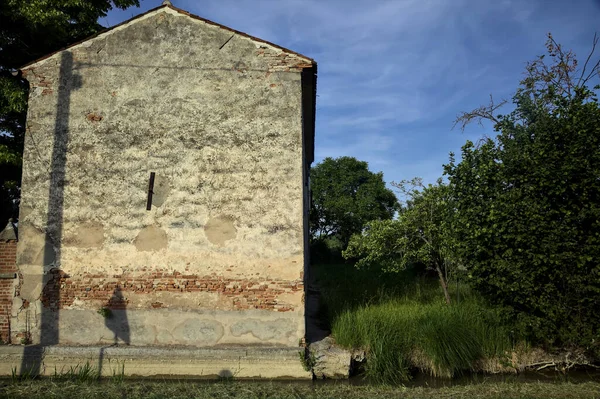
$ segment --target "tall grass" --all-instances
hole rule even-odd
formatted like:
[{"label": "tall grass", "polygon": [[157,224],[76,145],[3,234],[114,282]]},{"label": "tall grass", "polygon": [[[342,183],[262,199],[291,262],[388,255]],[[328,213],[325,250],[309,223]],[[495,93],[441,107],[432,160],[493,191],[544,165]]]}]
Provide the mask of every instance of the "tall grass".
[{"label": "tall grass", "polygon": [[367,359],[366,372],[369,377],[379,381],[392,382],[409,379],[413,368],[441,377],[451,377],[466,371],[475,370],[476,362],[482,359],[503,356],[511,347],[508,329],[496,318],[494,313],[474,303],[463,303],[459,305],[447,305],[442,302],[424,303],[403,299],[397,299],[374,305],[367,305],[344,311],[333,320],[332,333],[339,345],[352,348],[365,348],[368,354]]},{"label": "tall grass", "polygon": [[462,301],[447,305],[444,301],[443,295],[438,283],[433,279],[404,275],[361,275],[349,265],[323,266],[319,275],[324,301],[328,309],[332,333],[338,344],[350,348],[364,348],[367,352],[366,374],[375,381],[396,382],[409,379],[415,369],[440,377],[449,377],[476,370],[478,362],[484,359],[502,358],[512,348],[510,326],[505,325],[495,310],[487,306],[464,285],[452,286],[452,292],[455,299],[459,297],[458,289]]}]

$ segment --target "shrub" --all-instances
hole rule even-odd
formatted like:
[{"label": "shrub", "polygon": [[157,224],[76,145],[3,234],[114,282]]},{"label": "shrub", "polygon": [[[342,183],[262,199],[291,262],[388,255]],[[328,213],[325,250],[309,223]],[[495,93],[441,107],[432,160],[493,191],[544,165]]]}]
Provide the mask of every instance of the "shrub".
[{"label": "shrub", "polygon": [[587,78],[578,72],[576,60],[571,52],[566,52],[550,37],[548,43],[550,65],[542,56],[528,65],[526,76],[513,99],[516,109],[508,115],[495,117],[497,107],[492,104],[461,116],[458,120],[464,123],[483,116],[493,121],[498,135],[475,144],[468,141],[462,150],[462,160],[456,165],[452,160],[446,167],[456,211],[455,229],[459,252],[471,274],[473,286],[492,303],[503,305],[506,317],[518,320],[520,328],[536,343],[541,343],[548,347],[583,347],[593,354],[600,352],[600,216],[600,109],[595,93],[585,86],[586,81],[600,72],[600,63],[596,64]]}]

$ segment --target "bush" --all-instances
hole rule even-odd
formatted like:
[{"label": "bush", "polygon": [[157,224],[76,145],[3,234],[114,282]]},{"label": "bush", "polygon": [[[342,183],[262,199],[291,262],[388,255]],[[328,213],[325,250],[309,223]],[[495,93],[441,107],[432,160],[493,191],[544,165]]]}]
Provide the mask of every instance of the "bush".
[{"label": "bush", "polygon": [[385,273],[379,270],[357,269],[351,261],[346,263],[324,263],[312,265],[312,269],[315,273],[320,294],[323,299],[323,305],[326,309],[327,324],[331,324],[335,318],[346,310],[356,308],[368,304],[379,304],[399,297],[404,295],[408,286],[414,287],[410,291],[421,298],[420,287],[433,285],[437,287],[435,281],[422,282],[423,278],[418,275],[421,270],[410,267],[401,273]]},{"label": "bush", "polygon": [[325,263],[330,264],[343,262],[342,251],[344,248],[340,240],[335,237],[325,237],[321,238],[316,238],[311,240],[310,245],[310,259],[312,264],[318,264]]},{"label": "bush", "polygon": [[483,108],[463,115],[459,120],[466,122],[483,114],[494,121],[498,135],[476,144],[469,142],[463,147],[461,163],[446,165],[456,211],[455,231],[460,254],[470,272],[472,285],[492,303],[503,305],[507,310],[506,317],[518,320],[520,328],[536,343],[540,343],[549,348],[582,347],[594,356],[600,353],[600,195],[600,108],[595,95],[576,74],[576,63],[571,52],[565,52],[550,38],[548,48],[552,65],[546,65],[543,56],[527,66],[527,75],[513,99],[517,108],[507,116],[494,117],[496,107]]}]

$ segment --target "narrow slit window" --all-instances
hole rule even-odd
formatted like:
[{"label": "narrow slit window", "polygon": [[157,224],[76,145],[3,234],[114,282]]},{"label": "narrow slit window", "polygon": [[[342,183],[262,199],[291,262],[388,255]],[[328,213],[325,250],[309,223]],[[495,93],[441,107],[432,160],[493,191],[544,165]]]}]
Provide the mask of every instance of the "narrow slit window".
[{"label": "narrow slit window", "polygon": [[151,172],[150,174],[148,190],[147,199],[147,208],[146,208],[148,211],[151,210],[152,204],[152,200],[153,192],[155,177],[155,172]]}]

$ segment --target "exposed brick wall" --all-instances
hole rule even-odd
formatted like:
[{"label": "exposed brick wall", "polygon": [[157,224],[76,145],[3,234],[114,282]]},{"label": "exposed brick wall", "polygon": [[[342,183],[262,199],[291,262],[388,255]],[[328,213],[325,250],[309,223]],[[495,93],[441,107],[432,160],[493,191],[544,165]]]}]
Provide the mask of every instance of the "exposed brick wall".
[{"label": "exposed brick wall", "polygon": [[[278,295],[303,291],[303,283],[301,279],[292,282],[288,281],[248,279],[228,279],[214,275],[208,276],[202,276],[165,271],[145,271],[133,273],[125,273],[108,276],[96,274],[84,274],[76,276],[69,276],[58,269],[51,271],[53,277],[46,285],[43,290],[42,299],[44,306],[53,309],[59,309],[71,306],[76,299],[80,301],[103,301],[112,309],[127,308],[130,304],[126,297],[126,293],[149,294],[156,292],[175,292],[180,293],[203,292],[217,293],[230,304],[231,308],[238,310],[251,309],[263,309],[283,312],[296,310],[289,305],[278,300]],[[151,307],[156,308],[164,307],[162,302],[154,302]],[[115,298],[114,292],[122,292],[124,297]]]},{"label": "exposed brick wall", "polygon": [[296,55],[278,51],[265,46],[261,46],[256,50],[256,55],[266,59],[268,63],[268,72],[300,72],[305,68],[309,68],[313,66],[313,64],[308,62],[304,59]]},{"label": "exposed brick wall", "polygon": [[[10,335],[10,324],[11,310],[14,294],[14,278],[0,278],[0,339],[4,342],[8,342]],[[0,273],[3,275],[8,275],[16,273],[16,253],[17,241],[13,240],[9,241],[0,242]]]}]

